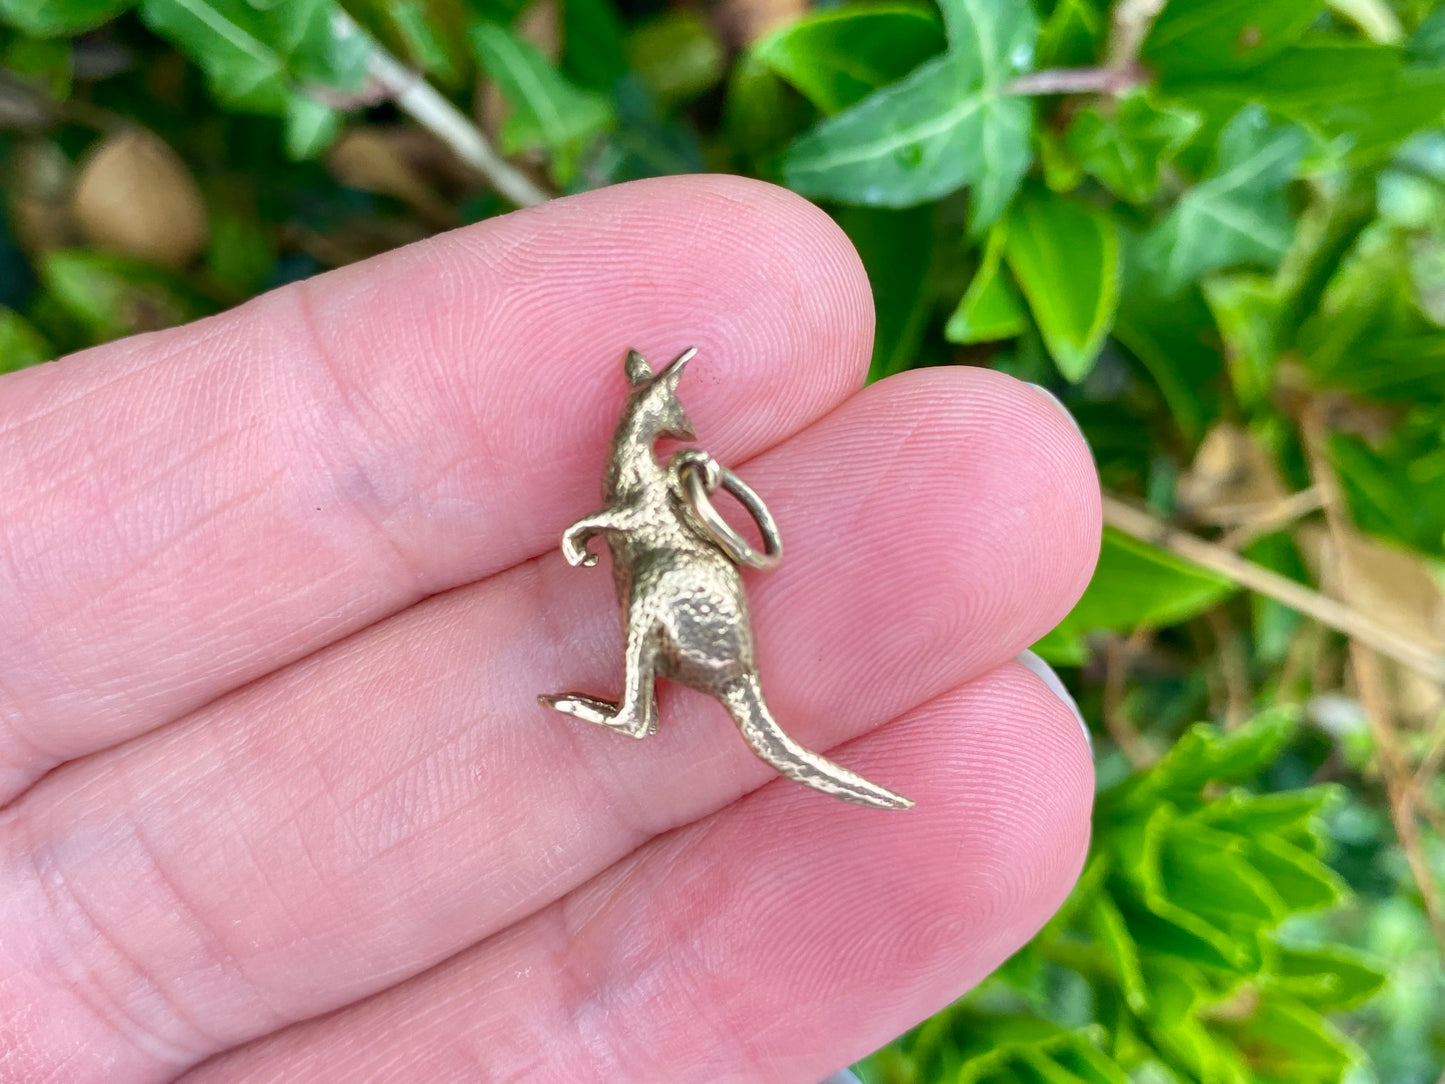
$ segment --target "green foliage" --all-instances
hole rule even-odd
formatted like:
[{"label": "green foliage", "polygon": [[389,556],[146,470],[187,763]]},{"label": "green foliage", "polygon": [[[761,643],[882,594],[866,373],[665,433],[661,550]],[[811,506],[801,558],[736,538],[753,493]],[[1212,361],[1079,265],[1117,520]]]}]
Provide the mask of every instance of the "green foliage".
[{"label": "green foliage", "polygon": [[[985,364],[1052,389],[1080,421],[1109,495],[1359,612],[1423,652],[1445,657],[1445,177],[1445,5],[1436,0],[1168,0],[1156,14],[1130,0],[841,0],[761,24],[758,4],[577,0],[0,0],[0,372],[123,335],[183,322],[293,280],[511,207],[445,146],[459,124],[555,195],[658,174],[729,170],[784,184],[821,202],[853,241],[869,275],[878,316],[870,379],[925,365]],[[1395,835],[1373,728],[1344,636],[1171,551],[1165,533],[1107,528],[1093,582],[1037,650],[1060,668],[1095,729],[1101,787],[1090,863],[1066,909],[984,987],[869,1060],[867,1072],[884,1081],[1435,1084],[1445,1054],[1445,974],[1421,893]],[[109,133],[133,124],[155,131],[198,179],[209,229],[188,264],[159,269],[74,214],[74,179]],[[1385,660],[1382,681],[1406,770],[1427,764],[1443,721],[1408,669]],[[1445,879],[1445,845],[1425,820],[1412,862]],[[1357,548],[1352,595],[1329,570],[1340,546]],[[1427,771],[1409,793],[1433,814],[1445,795]],[[1316,511],[1322,476],[1343,500],[1331,526]],[[374,81],[378,65],[424,98]],[[1261,709],[1303,704],[1300,719]]]},{"label": "green foliage", "polygon": [[988,4],[957,0],[943,8],[949,43],[946,53],[823,122],[793,143],[782,163],[782,179],[804,195],[875,206],[908,207],[947,195],[965,185],[973,186],[972,225],[975,230],[991,225],[1002,214],[1028,166],[1032,110],[1025,98],[1003,94],[1004,84],[1024,67],[1032,53],[1038,26],[1028,6],[1021,4]]},{"label": "green foliage", "polygon": [[[1327,1021],[1323,1013],[1359,1004],[1379,990],[1385,976],[1358,954],[1336,946],[1294,944],[1283,930],[1289,919],[1335,905],[1344,890],[1341,880],[1322,860],[1325,808],[1335,797],[1329,787],[1266,795],[1246,788],[1286,748],[1296,724],[1277,712],[1228,734],[1202,724],[1189,730],[1162,761],[1099,795],[1090,861],[1071,900],[1031,944],[973,996],[928,1022],[863,1066],[872,1081],[1113,1081],[1148,1080],[1335,1082],[1362,1057],[1359,1048]],[[1094,1000],[1096,1024],[1068,1028],[1057,1021],[1069,990],[1083,990]]]},{"label": "green foliage", "polygon": [[611,110],[603,97],[572,87],[537,50],[500,25],[484,23],[472,28],[472,42],[482,69],[494,80],[511,109],[501,131],[502,148],[510,153],[545,148],[562,167],[554,172],[566,174],[579,147],[611,122]]}]

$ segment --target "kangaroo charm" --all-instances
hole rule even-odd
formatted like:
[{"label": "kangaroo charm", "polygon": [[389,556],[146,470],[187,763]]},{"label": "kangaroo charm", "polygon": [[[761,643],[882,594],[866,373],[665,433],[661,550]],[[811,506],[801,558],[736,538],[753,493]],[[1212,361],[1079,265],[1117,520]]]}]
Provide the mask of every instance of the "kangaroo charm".
[{"label": "kangaroo charm", "polygon": [[[763,698],[754,657],[752,630],[738,565],[772,568],[782,555],[776,527],[759,497],[736,476],[698,448],[677,452],[666,465],[658,462],[652,446],[662,436],[695,441],[695,431],[677,395],[678,381],[695,350],[688,349],[656,375],[639,352],[628,351],[624,367],[630,388],[620,422],[612,439],[604,484],[605,508],[568,527],[562,538],[562,552],[572,566],[593,566],[598,558],[586,549],[591,536],[605,533],[612,557],[615,588],[623,612],[625,632],[625,682],[621,704],[576,693],[539,696],[542,705],[641,739],[659,729],[654,678],[664,677],[714,696],[724,706],[755,753],[784,776],[846,801],[876,808],[908,808],[914,803],[802,747],[781,730]],[[732,491],[756,518],[766,543],[761,554],[722,520],[707,498],[720,487]]]}]

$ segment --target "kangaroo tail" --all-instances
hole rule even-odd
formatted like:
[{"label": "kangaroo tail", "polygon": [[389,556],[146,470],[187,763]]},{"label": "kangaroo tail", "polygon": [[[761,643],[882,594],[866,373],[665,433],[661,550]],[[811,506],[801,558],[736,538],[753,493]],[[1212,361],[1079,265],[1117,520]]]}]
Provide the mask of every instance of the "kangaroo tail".
[{"label": "kangaroo tail", "polygon": [[756,675],[748,675],[729,685],[719,697],[736,722],[744,738],[760,758],[786,777],[843,800],[874,808],[902,809],[911,807],[914,803],[900,795],[875,784],[801,746],[787,735],[772,716],[763,698]]}]

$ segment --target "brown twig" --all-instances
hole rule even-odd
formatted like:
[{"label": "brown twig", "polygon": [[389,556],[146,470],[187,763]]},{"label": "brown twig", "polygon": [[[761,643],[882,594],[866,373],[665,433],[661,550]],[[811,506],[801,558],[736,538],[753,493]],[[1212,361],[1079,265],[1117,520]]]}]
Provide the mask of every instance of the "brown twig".
[{"label": "brown twig", "polygon": [[1131,664],[1147,647],[1151,631],[1141,628],[1134,630],[1127,639],[1112,635],[1105,647],[1105,676],[1103,694],[1103,714],[1106,730],[1135,769],[1146,767],[1154,760],[1140,733],[1129,718],[1124,705],[1128,673]]},{"label": "brown twig", "polygon": [[1252,695],[1248,671],[1248,661],[1236,628],[1223,608],[1216,606],[1205,612],[1204,617],[1216,642],[1222,680],[1225,691],[1225,728],[1231,730],[1243,725],[1252,713]]},{"label": "brown twig", "polygon": [[[371,82],[403,112],[442,141],[466,164],[484,176],[501,195],[521,208],[546,202],[550,195],[499,154],[479,127],[423,78],[407,68],[373,41],[367,69]],[[332,17],[337,36],[362,35],[366,33],[350,16],[338,9]]]},{"label": "brown twig", "polygon": [[[1413,790],[1414,778],[1401,751],[1395,727],[1393,704],[1385,685],[1379,653],[1355,636],[1350,636],[1349,655],[1361,703],[1375,738],[1377,763],[1384,783],[1392,821],[1441,954],[1445,957],[1445,908],[1420,842]],[[1328,431],[1318,403],[1307,403],[1298,418],[1306,458],[1314,486],[1318,490],[1332,543],[1330,559],[1324,562],[1324,582],[1346,599],[1355,595],[1354,574],[1347,548],[1349,532],[1353,530],[1347,519],[1342,496],[1327,451]]]},{"label": "brown twig", "polygon": [[1242,587],[1272,599],[1362,643],[1439,684],[1445,685],[1445,658],[1434,654],[1364,613],[1239,556],[1229,549],[1181,530],[1113,496],[1105,495],[1103,501],[1105,522],[1125,534],[1159,546],[1228,579]]},{"label": "brown twig", "polygon": [[1003,86],[1004,94],[1027,96],[1098,93],[1119,94],[1147,81],[1149,73],[1136,63],[1123,67],[1098,67],[1046,69],[1019,76]]}]

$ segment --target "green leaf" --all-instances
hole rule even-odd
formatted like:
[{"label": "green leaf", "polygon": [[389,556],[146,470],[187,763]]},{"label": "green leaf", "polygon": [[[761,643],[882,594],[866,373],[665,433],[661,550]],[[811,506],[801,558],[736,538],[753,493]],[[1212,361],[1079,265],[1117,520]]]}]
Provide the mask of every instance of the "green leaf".
[{"label": "green leaf", "polygon": [[946,47],[942,25],[933,10],[913,3],[855,3],[845,7],[817,11],[764,37],[754,46],[751,54],[796,88],[824,114],[834,113],[853,105],[880,88],[901,79],[920,64],[941,52]]},{"label": "green leaf", "polygon": [[91,341],[96,343],[136,333],[179,325],[208,314],[214,307],[194,293],[182,280],[153,266],[116,255],[80,249],[61,249],[49,251],[40,262],[40,276],[51,297],[85,328]]},{"label": "green leaf", "polygon": [[1295,913],[1328,908],[1340,902],[1348,891],[1342,879],[1315,856],[1275,836],[1261,835],[1248,839],[1248,861],[1272,886],[1290,912]]},{"label": "green leaf", "polygon": [[1141,265],[1159,276],[1159,291],[1167,295],[1176,293],[1207,271],[1247,264],[1272,266],[1286,250],[1291,238],[1291,219],[1282,195],[1306,146],[1303,133],[1293,126],[1273,124],[1261,108],[1250,106],[1236,114],[1220,133],[1215,172],[1181,196],[1170,215],[1143,239],[1139,254]]},{"label": "green leaf", "polygon": [[1145,92],[1137,91],[1110,105],[1090,105],[1078,111],[1068,130],[1068,145],[1085,169],[1118,197],[1132,203],[1143,203],[1153,198],[1160,189],[1160,172],[1191,139],[1202,122],[1198,114],[1182,108],[1156,106]]},{"label": "green leaf", "polygon": [[1205,806],[1198,815],[1202,823],[1248,838],[1272,835],[1314,854],[1320,850],[1324,808],[1339,797],[1339,790],[1333,785],[1322,785],[1302,789],[1258,795],[1238,790]]},{"label": "green leaf", "polygon": [[0,23],[8,24],[34,37],[51,37],[76,35],[101,25],[132,6],[135,0],[0,0]]},{"label": "green leaf", "polygon": [[1146,772],[1132,778],[1109,793],[1103,806],[1106,810],[1148,808],[1162,798],[1181,803],[1197,799],[1201,790],[1209,783],[1247,781],[1255,777],[1276,758],[1295,732],[1296,722],[1292,715],[1283,711],[1265,711],[1245,725],[1232,731],[1221,731],[1206,724],[1197,724],[1185,732],[1165,756]]},{"label": "green leaf", "polygon": [[1332,944],[1307,948],[1276,946],[1269,960],[1269,987],[1284,990],[1303,1003],[1319,1011],[1337,1011],[1353,1007],[1373,996],[1384,984],[1386,976],[1363,955],[1344,946]]},{"label": "green leaf", "polygon": [[1260,1001],[1258,1009],[1238,1025],[1220,1024],[1241,1048],[1248,1051],[1251,1068],[1262,1077],[1273,1077],[1295,1080],[1336,1079],[1352,1064],[1359,1060],[1359,1051],[1314,1010],[1290,998],[1277,995]]},{"label": "green leaf", "polygon": [[1039,32],[1037,66],[1043,68],[1087,66],[1095,62],[1103,45],[1107,24],[1107,19],[1101,6],[1093,0],[1058,0]]},{"label": "green leaf", "polygon": [[766,64],[749,51],[744,54],[732,70],[724,106],[724,124],[727,137],[736,155],[743,160],[753,159],[765,176],[771,173],[784,146],[801,130],[817,118],[814,108]]},{"label": "green leaf", "polygon": [[725,59],[722,48],[709,24],[692,8],[679,8],[649,20],[633,30],[627,42],[627,53],[632,68],[659,101],[666,104],[678,104],[695,98],[720,82],[725,71]]},{"label": "green leaf", "polygon": [[63,101],[70,95],[73,73],[73,52],[68,40],[31,37],[17,35],[0,50],[0,67],[26,78],[25,82],[42,85],[52,101]]},{"label": "green leaf", "polygon": [[1108,217],[1086,204],[1046,192],[1029,192],[1015,202],[1009,213],[1003,255],[1031,308],[1046,346],[1063,376],[1076,383],[1090,372],[1112,324],[1117,307],[1119,276],[1119,247],[1114,225]]},{"label": "green leaf", "polygon": [[980,265],[959,304],[945,326],[944,335],[948,341],[965,344],[1000,340],[1013,337],[1027,329],[1028,317],[1022,301],[1002,266],[1006,229],[1005,223],[1000,223],[989,231]]},{"label": "green leaf", "polygon": [[1253,273],[1242,272],[1231,275],[1207,276],[1201,283],[1204,295],[1224,340],[1230,378],[1236,396],[1243,406],[1255,408],[1265,405],[1273,388],[1278,349],[1276,333],[1281,306],[1278,291],[1272,279]]},{"label": "green leaf", "polygon": [[0,305],[0,373],[10,372],[51,359],[56,355],[43,335],[19,314],[7,307]]},{"label": "green leaf", "polygon": [[961,0],[944,8],[951,51],[917,68],[910,76],[877,92],[823,122],[793,143],[782,164],[784,182],[804,195],[866,205],[906,207],[938,198],[967,185],[971,186],[970,229],[976,235],[1000,218],[1029,164],[1032,108],[1027,98],[1002,94],[1003,85],[1030,61],[1037,27],[1030,5],[979,0]]},{"label": "green leaf", "polygon": [[1164,85],[1253,69],[1292,44],[1319,15],[1324,6],[1323,0],[1171,0],[1154,22],[1142,48],[1142,59],[1159,73]]},{"label": "green leaf", "polygon": [[619,79],[627,73],[628,65],[623,22],[615,6],[608,0],[562,0],[562,47],[561,68],[571,80],[584,89],[606,93],[611,91]]},{"label": "green leaf", "polygon": [[611,108],[603,98],[570,85],[538,50],[498,24],[482,23],[472,28],[471,39],[479,63],[495,83],[508,103],[509,113],[501,131],[501,145],[507,153],[544,148],[556,154],[572,151],[607,127],[613,118]]},{"label": "green leaf", "polygon": [[141,0],[141,15],[152,29],[192,57],[205,72],[210,89],[223,104],[236,110],[286,117],[288,147],[297,158],[316,153],[337,130],[339,119],[327,118],[319,101],[308,91],[312,86],[354,90],[363,80],[372,44],[363,33],[338,34],[332,18],[335,10],[330,0],[298,0],[262,5],[242,0]]},{"label": "green leaf", "polygon": [[1335,142],[1334,151],[1349,165],[1372,164],[1412,132],[1437,126],[1445,115],[1445,71],[1407,68],[1400,48],[1349,39],[1320,36],[1302,41],[1245,76],[1218,82],[1207,82],[1180,89],[1188,101],[1212,102],[1230,109],[1258,100],[1283,117],[1296,120]]},{"label": "green leaf", "polygon": [[342,113],[306,95],[291,95],[287,102],[285,113],[286,147],[288,155],[295,160],[315,158],[333,143],[341,128]]},{"label": "green leaf", "polygon": [[1035,649],[1049,661],[1067,665],[1081,663],[1087,656],[1086,634],[1099,630],[1131,630],[1138,627],[1161,627],[1177,623],[1204,612],[1237,589],[1231,581],[1106,526],[1099,559],[1092,581],[1074,608]]},{"label": "green leaf", "polygon": [[1197,442],[1220,405],[1216,388],[1223,374],[1222,356],[1213,341],[1218,337],[1213,318],[1198,290],[1187,289],[1175,297],[1160,298],[1155,289],[1158,283],[1148,281],[1135,262],[1126,266],[1125,282],[1113,334],[1143,366],[1164,399],[1175,424],[1188,442]]},{"label": "green leaf", "polygon": [[930,281],[934,235],[932,207],[922,207],[899,211],[868,208],[846,208],[838,220],[860,254],[872,288],[877,318],[869,380],[877,380],[910,367],[915,358],[933,303]]},{"label": "green leaf", "polygon": [[1088,925],[1108,961],[1114,981],[1118,983],[1131,1010],[1137,1014],[1146,1012],[1150,1003],[1148,988],[1141,969],[1139,948],[1117,906],[1107,893],[1099,893],[1092,900],[1087,918]]}]

